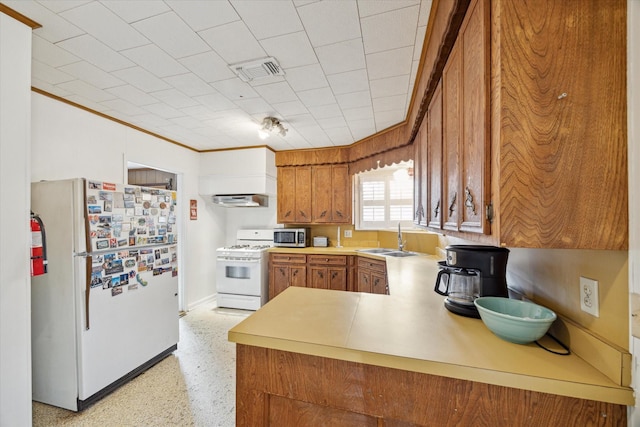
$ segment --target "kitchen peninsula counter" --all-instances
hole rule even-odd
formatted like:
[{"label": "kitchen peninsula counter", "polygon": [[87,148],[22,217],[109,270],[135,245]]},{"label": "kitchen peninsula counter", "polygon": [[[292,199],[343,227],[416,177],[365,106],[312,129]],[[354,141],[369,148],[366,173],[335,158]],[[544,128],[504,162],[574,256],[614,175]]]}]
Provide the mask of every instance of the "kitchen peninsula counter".
[{"label": "kitchen peninsula counter", "polygon": [[[493,335],[480,320],[453,315],[444,308],[442,297],[432,291],[438,270],[437,257],[423,256],[387,259],[387,266],[390,295],[382,295],[291,287],[228,332],[229,340],[238,344],[239,356],[247,347],[269,349],[284,354],[296,354],[371,366],[427,375],[423,378],[442,378],[462,381],[467,384],[488,384],[502,390],[534,391],[537,396],[548,394],[611,404],[618,410],[634,403],[632,388],[618,385],[602,373],[576,355],[561,356],[550,353],[533,344],[525,345],[512,344]],[[305,248],[312,253],[336,253],[336,248]],[[360,254],[351,248],[339,248],[343,253]]]}]

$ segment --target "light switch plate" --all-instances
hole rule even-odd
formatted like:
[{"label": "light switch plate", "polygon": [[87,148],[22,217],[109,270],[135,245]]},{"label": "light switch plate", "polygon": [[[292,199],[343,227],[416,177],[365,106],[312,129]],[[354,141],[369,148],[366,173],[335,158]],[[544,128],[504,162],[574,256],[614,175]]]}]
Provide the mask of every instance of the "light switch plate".
[{"label": "light switch plate", "polygon": [[344,237],[347,238],[351,238],[352,236],[352,230],[344,230]]},{"label": "light switch plate", "polygon": [[580,304],[582,311],[586,312],[596,317],[599,317],[599,304],[598,281],[584,277],[580,277]]}]

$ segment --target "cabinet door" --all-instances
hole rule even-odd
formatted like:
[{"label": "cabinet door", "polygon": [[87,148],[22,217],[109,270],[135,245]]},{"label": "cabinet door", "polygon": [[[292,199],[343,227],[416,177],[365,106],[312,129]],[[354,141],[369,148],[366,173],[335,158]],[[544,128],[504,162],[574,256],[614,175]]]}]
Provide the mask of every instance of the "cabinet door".
[{"label": "cabinet door", "polygon": [[442,128],[443,113],[442,98],[442,79],[437,86],[427,112],[427,155],[425,171],[426,177],[422,179],[423,183],[428,186],[427,200],[425,202],[426,209],[425,216],[429,227],[440,229],[443,227],[442,214],[444,209],[442,205],[442,184],[443,176],[442,171],[443,167],[442,148],[443,143]]},{"label": "cabinet door", "polygon": [[327,267],[328,283],[328,288],[332,290],[338,290],[347,291],[347,268],[331,267]]},{"label": "cabinet door", "polygon": [[294,167],[296,176],[295,181],[295,223],[311,223],[311,215],[312,207],[311,209],[312,191],[312,178],[311,167]]},{"label": "cabinet door", "polygon": [[325,166],[314,166],[312,170],[312,189],[313,193],[312,208],[312,223],[332,223],[332,168],[329,164]]},{"label": "cabinet door", "polygon": [[488,203],[490,182],[489,131],[490,113],[488,99],[489,71],[489,53],[487,35],[489,26],[488,19],[488,8],[483,0],[471,2],[460,31],[462,66],[462,131],[460,156],[461,198],[459,202],[460,210],[459,215],[461,231],[480,233],[489,233],[489,223],[486,217],[485,208]]},{"label": "cabinet door", "polygon": [[350,224],[352,221],[352,184],[351,177],[349,174],[348,165],[333,165],[331,168],[332,204],[332,219],[333,223],[341,223]]},{"label": "cabinet door", "polygon": [[291,286],[307,287],[307,283],[306,266],[300,265],[291,266],[290,275],[290,282]]},{"label": "cabinet door", "polygon": [[290,266],[284,265],[272,264],[270,269],[269,286],[269,299],[272,299],[287,288],[290,284]]},{"label": "cabinet door", "polygon": [[386,278],[386,274],[378,272],[371,272],[371,292],[377,294],[389,294],[388,290]]},{"label": "cabinet door", "polygon": [[357,276],[356,291],[361,292],[372,293],[371,274],[371,270],[359,267],[358,267],[357,272]]},{"label": "cabinet door", "polygon": [[277,219],[278,223],[294,223],[296,215],[296,167],[279,167],[277,173],[278,174],[277,181]]},{"label": "cabinet door", "polygon": [[413,168],[414,176],[413,174],[414,188],[414,219],[413,217],[414,224],[419,225],[424,221],[424,208],[423,204],[426,200],[422,195],[422,189],[426,189],[426,183],[422,178],[422,173],[424,169],[423,164],[423,158],[426,158],[425,148],[423,141],[423,127],[421,126],[417,134],[413,144],[414,146],[414,164]]},{"label": "cabinet door", "polygon": [[445,229],[457,231],[459,227],[459,208],[461,195],[459,185],[460,180],[459,169],[459,150],[462,127],[461,122],[461,106],[462,98],[461,81],[462,65],[460,49],[460,40],[458,39],[454,45],[443,71],[443,186],[443,197],[442,212]]},{"label": "cabinet door", "polygon": [[319,266],[309,266],[308,272],[307,287],[319,289],[329,289],[328,269],[327,267]]}]

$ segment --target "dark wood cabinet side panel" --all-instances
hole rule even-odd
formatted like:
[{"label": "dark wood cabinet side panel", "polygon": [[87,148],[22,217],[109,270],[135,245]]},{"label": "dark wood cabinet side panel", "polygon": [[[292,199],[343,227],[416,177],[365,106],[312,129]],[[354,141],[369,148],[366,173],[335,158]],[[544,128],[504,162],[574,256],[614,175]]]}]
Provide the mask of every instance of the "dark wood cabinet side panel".
[{"label": "dark wood cabinet side panel", "polygon": [[541,247],[627,250],[628,244],[628,219],[626,75],[626,1],[618,0],[602,3],[577,0],[535,2],[536,6],[525,0],[500,2],[497,27],[500,31],[500,109],[494,111],[501,134],[499,163],[501,167],[499,218],[500,224],[500,242],[510,247]]},{"label": "dark wood cabinet side panel", "polygon": [[[314,412],[321,410],[315,406],[367,415],[389,421],[387,425],[405,426],[412,425],[441,427],[454,426],[504,427],[556,426],[579,427],[591,425],[605,427],[626,427],[626,406],[517,389],[344,361],[237,344],[238,399],[245,399],[252,390],[312,404]],[[237,402],[237,420],[249,420],[256,416],[256,424],[245,423],[238,426],[263,426],[264,410]],[[255,398],[250,401],[257,405],[264,405],[264,400]],[[269,417],[276,416],[270,410]]]},{"label": "dark wood cabinet side panel", "polygon": [[378,426],[378,420],[374,417],[339,409],[277,396],[270,396],[269,403],[269,412],[268,425],[275,427],[327,426],[354,427],[374,427]]}]

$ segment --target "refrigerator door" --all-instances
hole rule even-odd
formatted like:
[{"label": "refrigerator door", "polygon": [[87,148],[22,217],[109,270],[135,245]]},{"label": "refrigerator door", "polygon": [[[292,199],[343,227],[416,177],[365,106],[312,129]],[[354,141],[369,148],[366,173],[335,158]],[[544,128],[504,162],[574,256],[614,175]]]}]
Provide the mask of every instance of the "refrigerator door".
[{"label": "refrigerator door", "polygon": [[[178,278],[170,272],[154,275],[152,270],[147,274],[139,274],[133,277],[119,278],[118,286],[109,288],[109,284],[105,284],[89,289],[89,305],[85,305],[84,296],[78,304],[78,330],[80,335],[77,340],[83,344],[79,348],[79,399],[83,402],[156,356],[178,343]],[[78,259],[77,268],[79,272],[86,271],[86,262],[93,262],[94,267],[104,261],[106,254]],[[121,276],[127,276],[126,268]],[[79,287],[86,286],[83,280]],[[86,290],[81,293],[86,296]]]},{"label": "refrigerator door", "polygon": [[32,372],[32,391],[34,400],[76,411],[78,391],[77,352],[78,347],[76,326],[78,291],[76,286],[74,258],[73,253],[84,252],[84,216],[82,211],[83,179],[68,180],[36,183],[32,184],[32,210],[39,214],[45,225],[48,259],[48,273],[40,276],[33,277],[31,282]]}]

